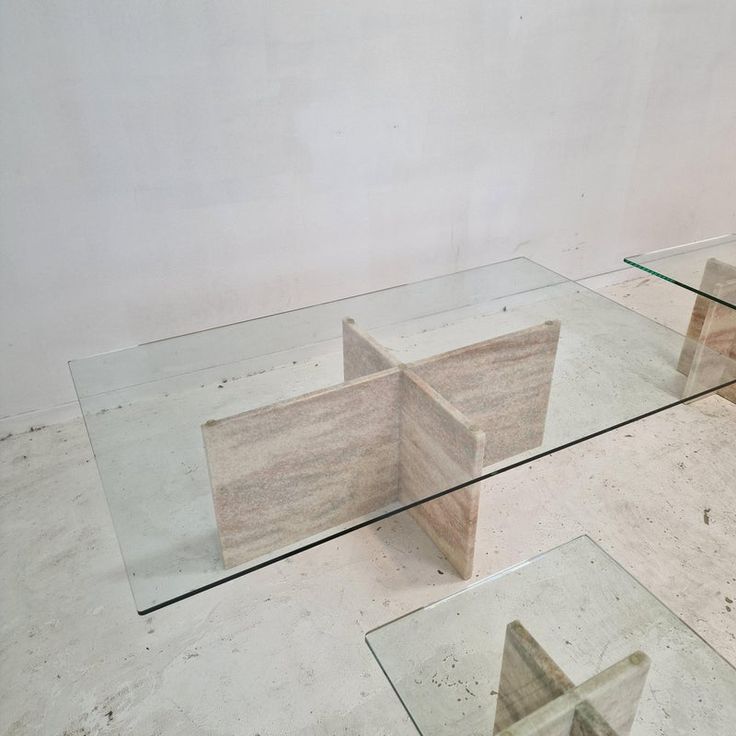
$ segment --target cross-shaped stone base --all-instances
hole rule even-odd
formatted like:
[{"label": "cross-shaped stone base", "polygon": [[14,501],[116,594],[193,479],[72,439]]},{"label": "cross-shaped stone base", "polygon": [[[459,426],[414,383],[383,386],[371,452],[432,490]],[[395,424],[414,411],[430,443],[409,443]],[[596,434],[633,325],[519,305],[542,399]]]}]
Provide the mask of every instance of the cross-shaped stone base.
[{"label": "cross-shaped stone base", "polygon": [[[485,467],[541,445],[542,441],[561,323],[551,321],[405,364],[350,318],[344,319],[342,333],[344,382],[312,393],[206,423],[202,428],[224,566],[228,568],[261,558],[342,525],[350,525],[380,511],[407,506],[481,476]],[[465,580],[472,575],[480,485],[476,483],[409,509],[411,514]]]},{"label": "cross-shaped stone base", "polygon": [[507,626],[493,733],[499,736],[629,736],[650,664],[649,658],[641,651],[636,652],[576,687],[540,645],[517,620]]}]

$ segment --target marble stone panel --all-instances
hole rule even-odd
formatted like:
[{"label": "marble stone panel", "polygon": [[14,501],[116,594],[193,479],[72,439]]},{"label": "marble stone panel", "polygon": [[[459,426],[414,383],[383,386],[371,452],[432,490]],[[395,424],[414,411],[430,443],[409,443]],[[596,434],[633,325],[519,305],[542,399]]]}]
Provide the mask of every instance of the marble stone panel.
[{"label": "marble stone panel", "polygon": [[488,465],[538,446],[542,443],[560,329],[559,321],[550,321],[537,326],[491,339],[410,364],[408,366],[487,435],[484,464]]},{"label": "marble stone panel", "polygon": [[395,501],[398,493],[399,471],[399,404],[401,388],[401,370],[393,369],[293,399],[204,424],[202,429],[208,462],[215,512],[225,567],[236,566],[382,508]]},{"label": "marble stone panel", "polygon": [[[403,372],[401,402],[399,499],[403,503],[421,499],[476,477],[482,473],[485,442],[485,434],[471,423],[438,393],[410,370]],[[467,487],[412,508],[410,512],[421,528],[426,532],[463,578],[467,579],[472,575],[479,500],[479,482]]]}]

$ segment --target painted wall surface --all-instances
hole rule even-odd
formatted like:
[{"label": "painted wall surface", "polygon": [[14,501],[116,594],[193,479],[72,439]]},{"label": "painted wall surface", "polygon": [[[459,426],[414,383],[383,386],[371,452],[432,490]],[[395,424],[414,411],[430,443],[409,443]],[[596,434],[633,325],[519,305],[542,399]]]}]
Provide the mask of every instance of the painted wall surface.
[{"label": "painted wall surface", "polygon": [[524,254],[574,277],[617,267],[625,254],[736,230],[736,4],[731,0],[391,0],[83,1],[9,0],[0,4],[0,353],[0,419],[74,400],[66,360],[81,356]]}]

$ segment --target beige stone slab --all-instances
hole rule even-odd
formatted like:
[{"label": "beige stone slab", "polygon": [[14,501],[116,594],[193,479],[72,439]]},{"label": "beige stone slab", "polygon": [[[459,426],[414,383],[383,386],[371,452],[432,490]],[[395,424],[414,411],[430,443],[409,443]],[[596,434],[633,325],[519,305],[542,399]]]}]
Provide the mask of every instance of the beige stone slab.
[{"label": "beige stone slab", "polygon": [[558,666],[541,646],[517,620],[507,626],[499,685],[493,733],[498,734],[575,687],[573,683]]},{"label": "beige stone slab", "polygon": [[380,371],[399,366],[400,362],[368,333],[356,326],[355,321],[351,318],[344,318],[343,323],[343,360],[344,380],[348,381]]},{"label": "beige stone slab", "polygon": [[[403,503],[418,500],[476,477],[482,473],[485,442],[485,434],[473,425],[435,390],[409,369],[403,372],[401,401],[400,458],[399,500]],[[479,482],[468,487],[415,507],[410,512],[419,525],[431,538],[463,578],[467,579],[472,575],[479,499]]]},{"label": "beige stone slab", "polygon": [[[702,322],[698,341],[695,345],[690,359],[688,377],[684,391],[684,396],[691,396],[714,386],[736,379],[734,368],[736,357],[736,310],[713,300],[709,300]],[[717,284],[712,291],[714,296],[729,301],[736,301],[736,279]],[[736,386],[730,386],[718,392],[723,397],[736,402]]]},{"label": "beige stone slab", "polygon": [[398,491],[399,469],[399,405],[401,386],[401,370],[394,369],[290,400],[205,424],[202,429],[208,461],[215,512],[225,567],[238,565],[379,509],[395,501]]},{"label": "beige stone slab", "polygon": [[[709,307],[713,304],[713,300],[699,294],[695,300],[687,332],[687,338],[683,346],[678,364],[678,370],[685,375],[689,374],[695,351],[700,341],[704,323]],[[710,258],[706,263],[701,283],[701,291],[713,295],[718,285],[736,278],[736,266],[726,263],[715,258]]]},{"label": "beige stone slab", "polygon": [[485,466],[538,446],[543,442],[546,415],[560,330],[559,321],[550,321],[543,324],[481,342],[420,361],[408,366],[486,434]]}]

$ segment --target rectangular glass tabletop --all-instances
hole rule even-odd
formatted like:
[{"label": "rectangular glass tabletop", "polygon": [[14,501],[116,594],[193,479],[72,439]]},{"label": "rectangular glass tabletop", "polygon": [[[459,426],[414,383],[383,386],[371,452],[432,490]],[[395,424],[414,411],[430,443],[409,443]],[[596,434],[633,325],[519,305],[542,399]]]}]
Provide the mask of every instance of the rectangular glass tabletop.
[{"label": "rectangular glass tabletop", "polygon": [[[736,670],[587,536],[583,536],[519,565],[481,581],[455,594],[367,633],[367,642],[421,736],[491,736],[495,725],[506,725],[524,712],[523,694],[543,692],[549,669],[558,669],[556,687],[564,679],[587,690],[588,700],[601,712],[632,718],[631,736],[689,736],[693,734],[732,736],[736,719]],[[512,637],[521,626],[545,652],[547,663],[522,639]],[[629,730],[600,730],[576,732],[629,734]],[[526,661],[515,661],[508,655],[521,653]],[[509,703],[521,711],[509,718]],[[508,651],[509,636],[518,649]],[[520,727],[512,733],[532,733]]]},{"label": "rectangular glass tabletop", "polygon": [[626,263],[664,280],[671,282],[706,298],[736,309],[736,291],[719,292],[717,288],[736,276],[736,235],[731,234],[688,244],[659,250],[628,257],[624,259]]},{"label": "rectangular glass tabletop", "polygon": [[469,484],[604,431],[736,382],[736,362],[699,344],[699,363],[708,370],[678,371],[681,352],[696,343],[530,261],[520,258],[425,281],[73,361],[71,370],[138,610],[141,615],[408,508],[464,578],[470,576],[480,484]]}]

